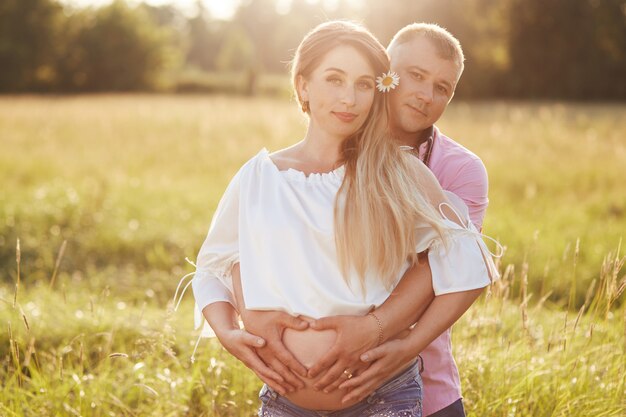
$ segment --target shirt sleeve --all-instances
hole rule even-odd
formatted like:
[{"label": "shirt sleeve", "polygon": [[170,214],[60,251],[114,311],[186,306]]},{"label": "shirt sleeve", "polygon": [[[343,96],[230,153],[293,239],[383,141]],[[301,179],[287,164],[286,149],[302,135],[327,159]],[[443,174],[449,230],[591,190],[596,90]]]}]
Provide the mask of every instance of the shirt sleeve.
[{"label": "shirt sleeve", "polygon": [[452,192],[461,198],[467,206],[469,210],[469,217],[478,230],[482,230],[483,221],[489,201],[488,196],[488,175],[485,167],[481,160],[477,158],[471,159],[463,165],[455,179],[446,189]]},{"label": "shirt sleeve", "polygon": [[462,225],[445,218],[445,223],[449,226],[448,235],[445,242],[440,238],[434,239],[429,248],[428,255],[432,275],[433,287],[435,295],[471,290],[485,287],[499,277],[492,255],[485,244],[480,233],[470,219],[468,209],[459,198],[446,193],[453,209]]},{"label": "shirt sleeve", "polygon": [[239,262],[239,217],[240,177],[239,172],[231,181],[220,201],[214,215],[206,238],[200,250],[197,258],[195,275],[192,282],[193,291],[198,309],[201,311],[208,305],[216,302],[225,301],[235,305],[233,291],[231,270],[234,265]]}]

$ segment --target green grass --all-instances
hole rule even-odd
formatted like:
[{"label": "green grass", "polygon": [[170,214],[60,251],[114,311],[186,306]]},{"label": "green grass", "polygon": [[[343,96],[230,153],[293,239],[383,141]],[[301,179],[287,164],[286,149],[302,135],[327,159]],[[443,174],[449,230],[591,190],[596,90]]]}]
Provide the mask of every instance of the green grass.
[{"label": "green grass", "polygon": [[[195,365],[188,362],[194,345],[190,295],[174,316],[166,307],[179,277],[192,269],[183,258],[195,258],[220,195],[239,166],[262,147],[274,150],[301,139],[306,125],[295,103],[281,99],[208,96],[103,95],[74,97],[0,97],[0,324],[1,391],[0,415],[91,415],[95,416],[184,415],[254,416],[260,382],[214,341],[203,341]],[[455,327],[455,347],[469,416],[623,416],[626,409],[626,355],[626,307],[624,300],[623,248],[618,252],[626,227],[626,184],[622,178],[626,163],[626,105],[576,105],[556,103],[454,102],[438,126],[481,156],[490,174],[490,203],[484,230],[508,247],[500,265],[506,276]],[[17,275],[16,242],[20,238],[20,285],[15,308],[13,302]],[[62,242],[67,242],[52,289],[49,285]]]}]

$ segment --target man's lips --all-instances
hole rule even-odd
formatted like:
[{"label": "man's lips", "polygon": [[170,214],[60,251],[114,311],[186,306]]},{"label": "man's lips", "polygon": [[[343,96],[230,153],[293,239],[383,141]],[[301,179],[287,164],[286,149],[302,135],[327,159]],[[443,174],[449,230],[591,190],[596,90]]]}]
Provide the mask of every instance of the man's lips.
[{"label": "man's lips", "polygon": [[355,114],[347,112],[333,112],[334,115],[342,121],[345,122],[352,122],[357,116],[357,114]]},{"label": "man's lips", "polygon": [[407,108],[408,107],[415,112],[419,113],[420,114],[425,117],[427,117],[427,116],[426,112],[420,109],[409,104],[407,104]]}]

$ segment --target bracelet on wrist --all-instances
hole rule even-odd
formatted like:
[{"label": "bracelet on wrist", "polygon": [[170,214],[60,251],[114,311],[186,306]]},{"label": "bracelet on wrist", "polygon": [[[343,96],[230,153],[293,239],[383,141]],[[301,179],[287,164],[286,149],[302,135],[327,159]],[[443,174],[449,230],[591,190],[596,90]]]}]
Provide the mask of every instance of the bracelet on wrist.
[{"label": "bracelet on wrist", "polygon": [[375,320],[377,324],[378,330],[378,341],[377,346],[381,345],[383,342],[383,328],[380,320],[377,315],[373,312],[371,312],[367,314],[369,315],[367,316],[372,316]]}]

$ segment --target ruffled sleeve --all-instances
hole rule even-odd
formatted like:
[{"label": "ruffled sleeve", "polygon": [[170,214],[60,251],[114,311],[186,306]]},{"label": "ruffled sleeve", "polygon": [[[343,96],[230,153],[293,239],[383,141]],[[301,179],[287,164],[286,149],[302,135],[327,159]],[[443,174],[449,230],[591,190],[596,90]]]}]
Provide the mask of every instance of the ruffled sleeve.
[{"label": "ruffled sleeve", "polygon": [[231,181],[220,201],[214,215],[206,238],[199,252],[196,264],[196,271],[192,283],[193,291],[198,309],[201,311],[208,305],[216,302],[225,301],[235,305],[233,294],[232,278],[231,271],[234,265],[239,262],[239,224],[240,174],[238,173]]},{"label": "ruffled sleeve", "polygon": [[[428,257],[432,275],[434,294],[438,295],[471,290],[485,287],[495,280],[499,279],[499,274],[493,258],[501,256],[502,247],[494,241],[498,247],[498,253],[494,254],[490,252],[483,240],[483,236],[472,223],[466,205],[456,196],[449,192],[448,197],[452,204],[442,203],[440,210],[449,228],[448,238],[445,243],[440,239],[434,239],[429,247]],[[443,206],[447,206],[458,218],[460,225],[448,219],[443,212]]]}]

